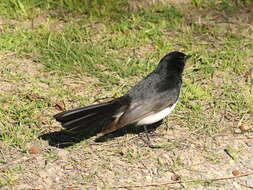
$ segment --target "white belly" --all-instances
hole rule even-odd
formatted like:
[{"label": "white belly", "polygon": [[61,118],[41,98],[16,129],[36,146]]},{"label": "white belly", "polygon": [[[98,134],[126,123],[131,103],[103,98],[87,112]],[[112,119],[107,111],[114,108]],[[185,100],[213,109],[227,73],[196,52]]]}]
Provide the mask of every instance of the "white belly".
[{"label": "white belly", "polygon": [[167,108],[159,112],[149,116],[137,122],[137,125],[147,125],[152,124],[159,121],[171,113],[174,108],[175,108],[176,104],[176,103],[172,105],[172,107]]}]

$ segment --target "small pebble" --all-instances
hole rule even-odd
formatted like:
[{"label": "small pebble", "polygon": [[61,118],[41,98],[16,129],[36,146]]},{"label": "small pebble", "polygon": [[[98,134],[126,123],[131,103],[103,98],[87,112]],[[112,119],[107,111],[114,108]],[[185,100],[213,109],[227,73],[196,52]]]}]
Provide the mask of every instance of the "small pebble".
[{"label": "small pebble", "polygon": [[239,134],[243,131],[238,128],[235,128],[234,131],[235,134]]},{"label": "small pebble", "polygon": [[233,170],[232,173],[234,176],[238,176],[240,174],[239,170]]},{"label": "small pebble", "polygon": [[32,145],[28,151],[30,154],[37,154],[41,151],[40,150],[37,146],[33,145],[33,147]]},{"label": "small pebble", "polygon": [[253,127],[253,126],[249,125],[241,124],[239,127],[241,131],[247,131]]}]

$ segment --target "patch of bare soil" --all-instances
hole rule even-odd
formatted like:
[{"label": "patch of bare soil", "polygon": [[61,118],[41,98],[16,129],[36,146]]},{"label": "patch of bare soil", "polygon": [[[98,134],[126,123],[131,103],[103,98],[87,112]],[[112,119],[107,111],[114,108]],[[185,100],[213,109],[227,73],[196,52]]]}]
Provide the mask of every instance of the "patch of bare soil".
[{"label": "patch of bare soil", "polygon": [[0,62],[2,63],[0,67],[1,76],[0,77],[1,78],[0,83],[0,92],[10,91],[14,91],[18,89],[19,87],[23,88],[24,86],[24,80],[27,81],[34,77],[39,76],[42,72],[42,65],[38,63],[33,62],[31,58],[23,58],[21,59],[16,57],[15,54],[8,52],[2,52],[0,55]]},{"label": "patch of bare soil", "polygon": [[39,14],[39,15],[29,19],[24,19],[20,20],[14,19],[1,18],[0,16],[0,30],[1,32],[1,27],[5,25],[5,24],[12,25],[13,27],[13,29],[30,29],[32,30],[41,26],[46,24],[48,26],[48,30],[53,32],[60,31],[64,28],[65,22],[66,21],[60,20],[54,20],[50,19],[50,16],[46,14]]},{"label": "patch of bare soil", "polygon": [[130,0],[128,1],[129,7],[129,9],[132,11],[138,11],[141,7],[145,6],[143,7],[150,7],[154,5],[155,4],[162,4],[179,5],[186,4],[190,2],[190,0],[151,0],[153,1],[147,0]]},{"label": "patch of bare soil", "polygon": [[[27,144],[25,151],[14,147],[6,148],[1,142],[0,153],[0,158],[2,162],[0,166],[0,176],[4,176],[11,185],[3,186],[2,189],[56,189],[104,189],[108,188],[119,189],[151,189],[155,188],[188,189],[248,189],[253,187],[253,161],[252,157],[253,139],[252,126],[249,126],[249,130],[240,129],[236,124],[232,124],[231,130],[214,136],[201,135],[198,131],[190,131],[178,125],[175,119],[173,114],[169,119],[168,126],[174,128],[170,129],[163,125],[156,131],[164,136],[152,137],[153,143],[163,147],[159,149],[149,149],[140,136],[136,134],[114,135],[109,136],[106,142],[94,142],[95,137],[75,145],[68,148],[59,148],[61,144],[59,137],[59,144],[49,145],[50,138],[46,140],[40,139],[34,140]],[[92,87],[92,79],[73,76],[65,76],[61,82],[58,77],[52,73],[43,73],[43,65],[34,62],[30,59],[17,58],[12,54],[5,53],[1,58],[1,62],[6,64],[1,69],[1,91],[6,95],[10,95],[13,90],[30,88],[43,89],[41,96],[47,97],[58,84],[60,89],[70,89],[83,97],[99,96],[99,90]],[[52,107],[47,110],[48,114],[43,116],[42,128],[44,132],[58,130],[58,124],[52,120],[52,116],[57,110]],[[63,100],[68,108],[80,106],[75,102],[69,100]],[[65,143],[76,137],[69,135]],[[59,99],[54,95],[51,101],[55,102]]]},{"label": "patch of bare soil", "polygon": [[157,130],[165,136],[151,138],[155,144],[166,144],[166,147],[159,149],[151,149],[145,146],[142,140],[136,135],[129,134],[103,143],[95,143],[92,141],[70,149],[61,149],[48,146],[45,141],[33,142],[39,147],[39,151],[34,154],[30,153],[24,154],[15,154],[12,150],[13,158],[6,156],[5,159],[6,163],[14,163],[1,166],[1,171],[19,166],[23,170],[20,174],[15,174],[15,182],[14,189],[66,189],[70,187],[74,189],[82,189],[90,187],[92,189],[104,189],[111,186],[115,189],[152,189],[155,187],[168,187],[179,189],[247,189],[253,186],[253,162],[252,158],[253,138],[253,133],[243,134],[221,134],[211,137],[204,137],[198,136],[197,131],[191,133],[183,129],[179,126],[175,126],[174,130],[165,131],[164,126]]},{"label": "patch of bare soil", "polygon": [[[59,145],[49,145],[49,140],[37,139],[30,142],[24,150],[14,146],[7,148],[0,141],[0,177],[12,185],[5,186],[1,184],[1,189],[60,189],[111,189],[191,189],[197,190],[208,189],[238,189],[245,190],[253,188],[253,136],[252,125],[245,131],[240,125],[224,123],[224,125],[232,126],[230,130],[214,135],[201,135],[199,130],[190,131],[177,124],[175,114],[169,117],[168,126],[174,127],[170,129],[164,125],[160,126],[156,131],[164,136],[152,137],[153,144],[162,145],[161,149],[151,149],[146,146],[141,137],[136,134],[114,135],[109,136],[107,142],[94,142],[95,137],[84,141],[67,148],[59,148]],[[11,53],[1,53],[0,62],[5,64],[0,64],[0,95],[10,95],[18,89],[23,90],[27,88],[40,90],[41,96],[46,97],[50,95],[51,101],[56,102],[62,100],[67,108],[80,106],[70,98],[66,100],[59,97],[58,89],[73,91],[73,96],[92,97],[91,102],[101,95],[103,91],[93,86],[91,77],[65,76],[63,80],[52,72],[43,73],[43,65],[34,62],[28,58],[17,58]],[[55,130],[52,125],[60,126],[52,119],[52,115],[58,111],[50,106],[48,115],[43,115],[45,123],[40,126],[45,131]],[[69,140],[76,137],[69,135]],[[54,89],[56,90],[55,94],[51,94]]]}]

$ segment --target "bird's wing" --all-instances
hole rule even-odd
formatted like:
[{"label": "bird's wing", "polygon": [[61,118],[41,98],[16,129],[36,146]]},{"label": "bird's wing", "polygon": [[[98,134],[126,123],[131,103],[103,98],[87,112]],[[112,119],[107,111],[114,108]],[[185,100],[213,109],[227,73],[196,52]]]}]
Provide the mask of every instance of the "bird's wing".
[{"label": "bird's wing", "polygon": [[152,107],[151,104],[146,104],[143,102],[139,102],[135,104],[132,104],[130,108],[123,113],[117,117],[108,125],[104,126],[101,132],[104,134],[106,134],[110,133],[127,125],[130,124],[136,123],[138,121],[163,109],[164,105],[159,103],[160,102],[152,102]]},{"label": "bird's wing", "polygon": [[131,104],[126,111],[116,117],[115,118],[113,122],[103,128],[101,132],[104,134],[106,134],[110,133],[127,125],[135,123],[149,116],[159,112],[168,107],[173,105],[177,100],[179,96],[174,96],[168,97],[167,95],[167,99],[163,98],[161,93],[161,96],[154,97],[153,99],[148,100],[136,101],[135,103],[131,103]]},{"label": "bird's wing", "polygon": [[174,77],[174,75],[163,77],[156,73],[150,73],[147,77],[132,88],[128,93],[130,97],[130,102],[127,108],[121,115],[117,115],[114,121],[102,129],[102,133],[105,134],[112,132],[127,125],[135,123],[153,114],[158,113],[166,108],[171,106],[176,103],[179,96],[180,91],[181,81]]},{"label": "bird's wing", "polygon": [[158,99],[158,98],[151,100],[149,101],[151,102],[139,102],[135,104],[134,104],[121,116],[119,121],[118,124],[120,126],[125,126],[129,124],[135,123],[149,116],[159,112],[163,110],[168,107],[172,106],[177,100],[177,96],[175,100],[175,98],[171,98],[170,100],[163,101],[163,99]]}]

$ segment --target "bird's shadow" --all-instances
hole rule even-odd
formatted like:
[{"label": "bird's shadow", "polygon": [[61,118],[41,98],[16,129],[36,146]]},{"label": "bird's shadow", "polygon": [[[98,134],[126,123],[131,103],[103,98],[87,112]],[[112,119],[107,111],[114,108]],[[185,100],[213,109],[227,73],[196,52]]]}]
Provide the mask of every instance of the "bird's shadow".
[{"label": "bird's shadow", "polygon": [[[52,146],[63,149],[74,145],[84,140],[86,140],[94,136],[95,136],[100,132],[101,128],[96,129],[98,130],[90,131],[85,131],[85,130],[77,134],[74,134],[64,130],[55,132],[50,132],[42,135],[37,138],[42,139],[48,141],[49,145]],[[105,142],[111,139],[126,135],[127,134],[138,134],[144,132],[144,127],[142,126],[130,125],[116,131],[112,133],[100,136],[95,139],[95,142]],[[147,126],[148,131],[150,132],[154,131],[162,124],[162,120],[158,122]]]}]

